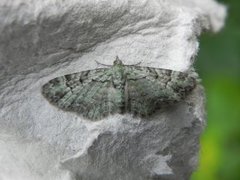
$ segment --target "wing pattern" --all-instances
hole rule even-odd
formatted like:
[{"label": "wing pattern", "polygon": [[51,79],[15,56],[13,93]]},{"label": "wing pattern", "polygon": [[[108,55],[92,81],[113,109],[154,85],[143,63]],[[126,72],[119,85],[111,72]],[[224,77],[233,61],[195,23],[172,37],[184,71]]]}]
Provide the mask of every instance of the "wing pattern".
[{"label": "wing pattern", "polygon": [[96,69],[98,70],[93,70],[70,74],[56,78],[51,80],[42,87],[42,94],[49,102],[63,110],[75,112],[83,116],[93,120],[97,120],[102,118],[110,114],[119,112],[118,105],[119,90],[112,88],[111,77],[111,71],[108,69]]},{"label": "wing pattern", "polygon": [[[169,104],[172,104],[181,101],[196,85],[196,80],[188,74],[170,70],[146,67],[121,65],[121,72],[123,72],[121,81],[116,81],[114,80],[120,76],[114,76],[114,68],[109,68],[97,69],[70,74],[52,79],[42,87],[42,94],[48,101],[62,110],[75,112],[82,116],[91,120],[98,120],[111,114],[118,113],[129,113],[140,116],[149,116],[157,110]],[[124,84],[123,89],[117,88],[123,86],[114,86],[114,82],[119,82]]]},{"label": "wing pattern", "polygon": [[128,97],[127,107],[128,111],[134,114],[142,116],[148,116],[165,106],[171,104],[178,102],[184,98],[196,85],[196,80],[192,77],[189,74],[170,70],[164,69],[160,69],[147,67],[125,66],[128,73],[126,86],[127,91],[126,93]]}]

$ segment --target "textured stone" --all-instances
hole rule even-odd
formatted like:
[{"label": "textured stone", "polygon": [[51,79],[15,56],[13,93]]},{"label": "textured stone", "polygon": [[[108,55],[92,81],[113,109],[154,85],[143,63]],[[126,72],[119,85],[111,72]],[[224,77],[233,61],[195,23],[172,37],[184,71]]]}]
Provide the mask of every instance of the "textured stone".
[{"label": "textured stone", "polygon": [[92,129],[95,134],[94,138],[88,140],[90,141],[85,148],[73,157],[65,160],[62,164],[63,167],[70,170],[76,175],[77,179],[91,179],[102,180],[100,179],[111,180],[114,176],[118,179],[134,180],[157,179],[174,179],[183,180],[188,179],[196,166],[196,162],[199,146],[198,139],[203,127],[204,118],[198,115],[200,109],[195,105],[197,104],[203,107],[202,88],[196,88],[191,96],[188,97],[186,101],[175,106],[163,112],[160,112],[151,119],[147,121],[139,119],[133,119],[129,116],[117,115],[106,119],[101,123]]},{"label": "textured stone", "polygon": [[225,14],[225,8],[212,0],[199,0],[189,1],[175,0],[171,1],[157,0],[91,0],[87,1],[71,0],[67,1],[47,0],[42,1],[34,0],[1,0],[0,5],[0,179],[51,180],[82,180],[113,179],[124,180],[147,179],[170,179],[183,180],[188,179],[197,164],[199,145],[199,137],[205,124],[204,111],[204,93],[200,85],[182,102],[164,111],[157,112],[150,120],[133,118],[127,114],[123,115],[116,114],[108,117],[101,121],[91,122],[71,113],[62,111],[47,103],[41,92],[41,86],[53,78],[67,74],[101,67],[97,62],[111,65],[117,54],[128,65],[141,62],[141,66],[168,69],[185,72],[191,71],[198,48],[197,38],[200,34],[202,29],[217,31],[223,26]]}]

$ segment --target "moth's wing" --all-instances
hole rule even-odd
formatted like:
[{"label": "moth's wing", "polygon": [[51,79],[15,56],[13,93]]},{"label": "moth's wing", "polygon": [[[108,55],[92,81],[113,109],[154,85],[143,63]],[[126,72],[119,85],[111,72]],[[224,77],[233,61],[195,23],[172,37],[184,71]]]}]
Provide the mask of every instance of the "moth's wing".
[{"label": "moth's wing", "polygon": [[109,69],[97,69],[70,74],[56,78],[51,80],[42,87],[42,93],[46,98],[49,102],[63,110],[75,112],[89,119],[93,120],[97,120],[114,113],[118,111],[118,100],[119,92],[112,87],[111,77],[112,79],[111,70]]},{"label": "moth's wing", "polygon": [[196,80],[192,77],[186,73],[174,71],[163,69],[152,68],[148,67],[130,66],[126,66],[127,80],[126,89],[127,103],[126,101],[128,111],[134,114],[145,116],[151,115],[155,110],[161,109],[161,107],[178,102],[184,98],[196,85]]}]

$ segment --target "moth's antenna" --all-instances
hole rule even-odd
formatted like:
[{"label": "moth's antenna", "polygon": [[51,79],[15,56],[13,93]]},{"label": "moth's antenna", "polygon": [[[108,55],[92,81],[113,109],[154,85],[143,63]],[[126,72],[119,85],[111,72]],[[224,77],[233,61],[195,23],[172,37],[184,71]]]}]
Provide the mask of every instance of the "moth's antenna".
[{"label": "moth's antenna", "polygon": [[137,66],[141,64],[143,62],[141,61],[135,64],[130,64],[130,66]]},{"label": "moth's antenna", "polygon": [[141,61],[135,64],[132,64],[135,66],[140,65],[142,62]]},{"label": "moth's antenna", "polygon": [[94,61],[99,65],[110,67],[111,67],[111,65],[103,64],[99,62],[96,60]]}]

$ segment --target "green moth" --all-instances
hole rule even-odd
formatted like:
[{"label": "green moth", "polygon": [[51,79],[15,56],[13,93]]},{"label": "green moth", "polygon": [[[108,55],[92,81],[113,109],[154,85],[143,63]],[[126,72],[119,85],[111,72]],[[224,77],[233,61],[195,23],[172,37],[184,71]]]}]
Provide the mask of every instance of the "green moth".
[{"label": "green moth", "polygon": [[99,120],[109,115],[117,113],[130,113],[138,116],[145,117],[149,116],[166,105],[173,104],[182,100],[190,92],[196,87],[196,80],[194,77],[187,73],[158,68],[144,67],[133,65],[124,65],[121,60],[117,57],[113,64],[110,68],[102,68],[74,73],[55,78],[51,80],[42,87],[42,95],[52,104],[63,110],[74,112],[90,120]]}]

